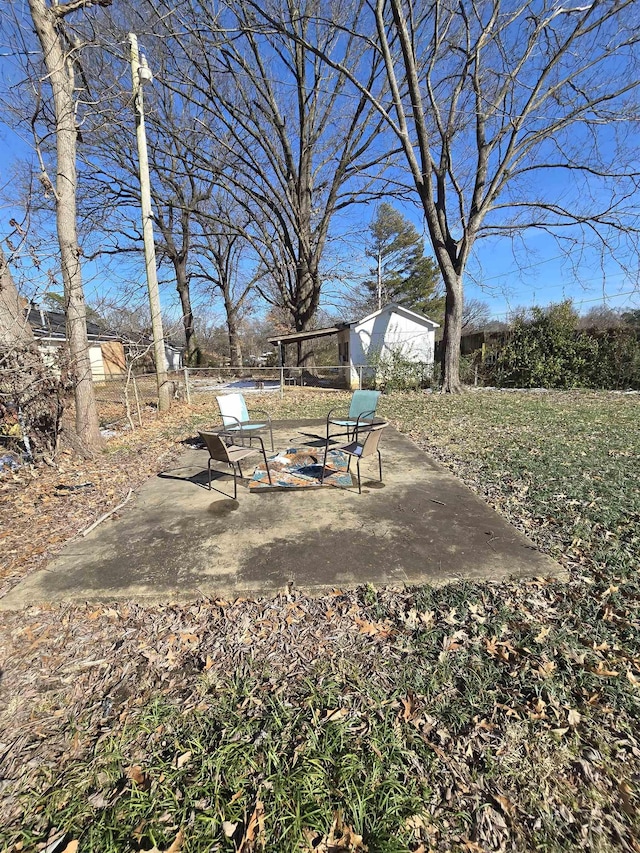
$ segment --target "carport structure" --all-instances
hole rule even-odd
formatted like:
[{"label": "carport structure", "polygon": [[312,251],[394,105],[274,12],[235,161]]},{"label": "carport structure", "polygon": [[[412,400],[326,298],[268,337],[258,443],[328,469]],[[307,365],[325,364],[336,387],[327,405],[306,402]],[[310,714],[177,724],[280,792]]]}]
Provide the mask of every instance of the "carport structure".
[{"label": "carport structure", "polygon": [[[230,499],[230,476],[221,473],[214,484],[220,491],[207,490],[207,451],[189,444],[173,467],[146,481],[119,518],[107,520],[86,536],[70,540],[58,557],[15,587],[0,603],[1,610],[54,601],[127,600],[146,602],[189,601],[204,597],[270,596],[291,585],[311,594],[363,584],[398,587],[417,584],[439,584],[458,579],[499,580],[511,577],[562,576],[563,570],[449,472],[441,467],[405,436],[389,426],[382,439],[383,484],[378,483],[375,463],[369,481],[363,466],[363,493],[330,486],[315,489],[251,490],[241,486],[237,501]],[[275,448],[305,447],[322,455],[325,421],[274,421]]]},{"label": "carport structure", "polygon": [[303,343],[309,341],[330,336],[337,336],[337,348],[339,365],[345,364],[348,360],[345,355],[345,344],[348,349],[350,323],[345,323],[310,331],[290,333],[273,336],[267,339],[270,343],[278,348],[278,366],[287,367],[286,354],[287,345],[296,345],[297,350],[295,367],[305,369],[304,356],[302,350]]}]

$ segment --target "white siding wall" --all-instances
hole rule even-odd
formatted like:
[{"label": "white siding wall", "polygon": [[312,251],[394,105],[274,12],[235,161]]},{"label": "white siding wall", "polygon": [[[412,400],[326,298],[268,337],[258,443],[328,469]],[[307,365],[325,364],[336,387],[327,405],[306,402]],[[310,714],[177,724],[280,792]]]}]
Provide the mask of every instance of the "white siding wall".
[{"label": "white siding wall", "polygon": [[383,313],[352,328],[352,363],[357,364],[364,364],[378,352],[381,356],[399,351],[403,357],[413,361],[429,363],[433,362],[435,341],[434,330],[426,328],[409,317],[394,313]]},{"label": "white siding wall", "polygon": [[100,344],[94,344],[89,346],[89,354],[93,379],[99,381],[103,380],[105,376],[105,369]]},{"label": "white siding wall", "polygon": [[170,371],[175,371],[180,369],[183,367],[182,356],[182,352],[171,347],[165,346],[165,355],[166,369]]}]

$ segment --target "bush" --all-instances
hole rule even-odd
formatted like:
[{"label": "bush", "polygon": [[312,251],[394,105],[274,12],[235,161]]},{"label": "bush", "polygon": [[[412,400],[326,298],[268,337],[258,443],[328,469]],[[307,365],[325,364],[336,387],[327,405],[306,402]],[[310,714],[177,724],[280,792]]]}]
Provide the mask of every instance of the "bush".
[{"label": "bush", "polygon": [[493,378],[497,385],[528,388],[535,387],[558,388],[640,388],[640,344],[634,331],[622,328],[603,333],[597,336],[578,330],[578,315],[569,300],[544,309],[535,307],[517,317],[510,336],[497,358]]},{"label": "bush", "polygon": [[598,347],[598,357],[592,366],[591,377],[593,387],[615,389],[640,389],[640,343],[638,339],[637,332],[630,328],[622,327],[606,331],[599,334],[595,337]]},{"label": "bush", "polygon": [[368,363],[375,373],[375,384],[387,391],[417,390],[431,385],[434,366],[423,362],[417,362],[411,359],[403,352],[402,347],[387,349],[382,353],[378,352],[369,356]]}]

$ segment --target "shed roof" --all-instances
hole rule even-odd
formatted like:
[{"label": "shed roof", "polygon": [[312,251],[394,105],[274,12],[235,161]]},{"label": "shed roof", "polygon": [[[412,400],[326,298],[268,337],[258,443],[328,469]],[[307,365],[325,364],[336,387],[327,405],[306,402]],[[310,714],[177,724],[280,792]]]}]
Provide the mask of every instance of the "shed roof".
[{"label": "shed roof", "polygon": [[354,324],[356,328],[368,321],[386,313],[394,313],[401,314],[419,324],[431,329],[439,328],[439,324],[422,314],[414,311],[396,303],[389,303],[389,304],[363,318]]},{"label": "shed roof", "polygon": [[276,345],[283,343],[290,343],[323,337],[335,334],[349,327],[353,323],[341,323],[333,326],[320,329],[279,335],[270,337],[267,339],[271,344]]}]

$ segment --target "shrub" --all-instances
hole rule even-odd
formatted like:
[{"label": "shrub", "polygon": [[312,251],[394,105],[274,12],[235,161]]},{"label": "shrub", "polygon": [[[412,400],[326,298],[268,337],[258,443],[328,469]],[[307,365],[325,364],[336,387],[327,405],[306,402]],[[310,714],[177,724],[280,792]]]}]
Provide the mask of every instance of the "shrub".
[{"label": "shrub", "polygon": [[640,342],[636,331],[630,328],[621,327],[600,333],[596,337],[598,348],[598,356],[592,366],[591,375],[592,387],[616,389],[640,389]]},{"label": "shrub", "polygon": [[580,380],[589,354],[586,336],[576,334],[578,317],[569,301],[544,309],[537,307],[532,308],[529,315],[524,313],[516,317],[511,335],[498,356],[496,364],[496,375],[498,384],[519,387],[540,387],[567,388],[582,384]]},{"label": "shrub", "polygon": [[368,355],[368,363],[375,373],[375,382],[377,386],[389,391],[416,390],[430,385],[432,380],[433,365],[413,360],[405,353],[402,347],[386,348],[382,353],[378,351]]}]

